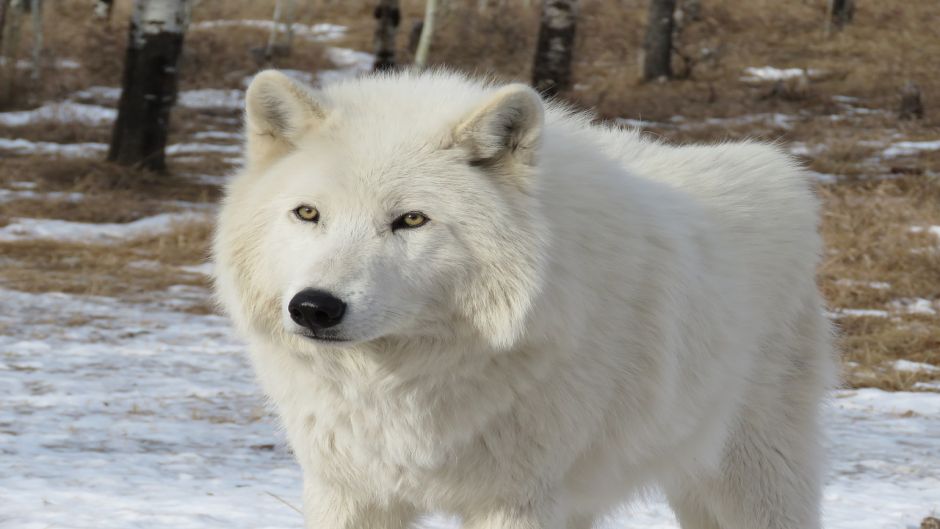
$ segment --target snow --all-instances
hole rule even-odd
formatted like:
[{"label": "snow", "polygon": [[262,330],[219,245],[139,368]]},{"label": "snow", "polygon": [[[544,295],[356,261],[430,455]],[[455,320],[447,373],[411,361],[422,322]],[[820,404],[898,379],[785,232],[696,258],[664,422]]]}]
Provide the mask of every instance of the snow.
[{"label": "snow", "polygon": [[8,150],[13,151],[19,154],[43,154],[70,157],[99,156],[108,149],[108,145],[103,143],[70,143],[66,144],[50,142],[35,142],[23,139],[0,138],[0,150]]},{"label": "snow", "polygon": [[76,99],[89,99],[100,100],[112,103],[117,103],[121,94],[121,90],[119,87],[97,86],[92,86],[90,88],[76,92],[71,95],[71,98]]},{"label": "snow", "polygon": [[937,311],[933,306],[933,302],[930,300],[922,298],[903,298],[901,299],[893,300],[890,304],[893,309],[897,311],[909,314],[932,315],[936,315]]},{"label": "snow", "polygon": [[932,373],[940,371],[940,367],[935,366],[931,364],[919,362],[914,362],[902,359],[900,360],[896,360],[892,365],[893,369],[897,371],[910,372],[917,372]]},{"label": "snow", "polygon": [[[205,302],[210,294],[201,288],[177,286],[143,300],[0,290],[0,451],[3,470],[0,474],[0,518],[6,527],[93,529],[163,528],[190,529],[292,528],[301,526],[301,516],[285,503],[300,506],[301,475],[256,385],[242,346],[234,337],[222,316],[181,312],[189,304]],[[940,393],[894,393],[864,389],[836,392],[826,418],[832,463],[825,495],[825,526],[830,529],[913,528],[940,503]],[[676,529],[675,517],[657,496],[603,522],[603,529]],[[454,529],[457,521],[440,515],[424,520],[421,526]]]},{"label": "snow", "polygon": [[337,65],[339,68],[332,70],[325,70],[317,72],[317,80],[322,84],[328,84],[363,73],[371,71],[374,61],[374,55],[368,53],[346,48],[330,47],[327,51],[327,55],[331,62]]},{"label": "snow", "polygon": [[48,201],[56,201],[79,202],[84,199],[84,194],[79,192],[37,192],[27,189],[17,189],[13,190],[0,188],[0,203],[16,200],[27,200],[32,199]]},{"label": "snow", "polygon": [[885,282],[873,281],[873,282],[853,280],[851,279],[839,279],[835,283],[842,286],[860,286],[878,290],[885,290],[890,288],[892,284]]},{"label": "snow", "polygon": [[934,141],[903,141],[894,143],[883,151],[882,156],[888,158],[917,154],[923,151],[929,151],[940,150],[940,140]]},{"label": "snow", "polygon": [[832,318],[847,317],[888,317],[889,315],[888,311],[877,309],[862,309],[840,308],[829,314]]},{"label": "snow", "polygon": [[181,106],[189,108],[212,108],[241,109],[244,105],[244,91],[236,89],[195,89],[191,90],[181,91],[178,95],[177,103]]},{"label": "snow", "polygon": [[196,143],[184,143],[171,145],[166,148],[166,153],[171,155],[180,154],[203,153],[214,152],[219,153],[240,154],[244,149],[242,145],[238,144],[224,144]]},{"label": "snow", "polygon": [[939,238],[940,238],[940,224],[935,226],[929,226],[925,227],[921,226],[914,226],[910,227],[908,231],[911,233],[929,233]]},{"label": "snow", "polygon": [[[347,28],[344,26],[326,23],[320,23],[312,25],[307,25],[294,22],[291,26],[294,36],[312,41],[323,42],[339,39],[345,35]],[[211,20],[194,23],[190,25],[189,30],[208,30],[235,27],[246,27],[271,31],[274,26],[274,22],[270,20],[257,20],[231,19],[229,20]],[[278,24],[279,31],[286,31],[286,24]]]},{"label": "snow", "polygon": [[763,81],[775,81],[806,76],[812,76],[820,74],[820,70],[797,68],[790,68],[782,69],[769,66],[761,67],[747,67],[744,71],[746,75],[740,79],[748,82]]},{"label": "snow", "polygon": [[212,130],[208,131],[201,131],[193,135],[194,139],[205,139],[228,140],[242,140],[243,136],[241,132],[219,131]]},{"label": "snow", "polygon": [[41,121],[55,121],[65,123],[78,123],[88,125],[98,125],[110,123],[116,118],[116,110],[100,106],[64,101],[65,102],[49,103],[32,110],[24,111],[0,112],[0,125],[11,126],[20,126]]},{"label": "snow", "polygon": [[164,213],[127,223],[91,223],[77,222],[54,219],[16,218],[6,225],[0,228],[0,241],[37,240],[50,240],[86,243],[90,242],[103,243],[125,240],[147,235],[168,231],[177,223],[208,220],[207,215],[188,212]]}]

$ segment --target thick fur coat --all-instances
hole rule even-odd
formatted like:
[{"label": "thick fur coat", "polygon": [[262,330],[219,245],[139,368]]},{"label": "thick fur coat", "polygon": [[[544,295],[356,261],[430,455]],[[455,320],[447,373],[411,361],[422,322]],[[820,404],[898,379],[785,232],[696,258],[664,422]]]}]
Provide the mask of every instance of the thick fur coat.
[{"label": "thick fur coat", "polygon": [[[258,74],[247,92],[245,168],[230,182],[220,214],[214,248],[218,299],[248,342],[261,385],[275,403],[303,472],[306,527],[318,529],[401,528],[428,510],[457,514],[468,529],[587,529],[596,519],[648,487],[664,490],[684,529],[817,529],[823,461],[817,412],[834,375],[831,333],[813,277],[821,247],[816,228],[818,204],[805,173],[774,146],[750,142],[680,148],[640,137],[639,133],[592,124],[588,117],[546,102],[525,85],[495,86],[445,72],[387,74],[340,82],[314,92],[273,71]],[[294,311],[298,292],[325,292],[344,309],[311,326]]]}]

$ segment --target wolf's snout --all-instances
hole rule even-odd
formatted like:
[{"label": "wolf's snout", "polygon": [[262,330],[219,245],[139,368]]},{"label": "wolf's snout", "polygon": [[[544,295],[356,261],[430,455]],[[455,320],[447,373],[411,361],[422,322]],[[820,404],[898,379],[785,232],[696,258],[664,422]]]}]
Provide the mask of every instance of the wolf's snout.
[{"label": "wolf's snout", "polygon": [[294,296],[288,304],[288,310],[293,321],[302,326],[314,331],[335,326],[340,323],[345,313],[346,303],[327,292],[313,289],[305,289]]}]

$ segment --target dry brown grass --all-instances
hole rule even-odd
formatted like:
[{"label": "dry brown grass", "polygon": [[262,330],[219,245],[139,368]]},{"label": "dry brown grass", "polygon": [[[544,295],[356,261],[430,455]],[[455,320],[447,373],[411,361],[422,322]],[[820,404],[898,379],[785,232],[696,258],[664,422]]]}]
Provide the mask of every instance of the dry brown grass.
[{"label": "dry brown grass", "polygon": [[[574,69],[575,88],[563,96],[581,106],[596,108],[601,117],[640,118],[659,122],[649,132],[673,142],[705,142],[756,137],[785,144],[798,141],[810,151],[803,158],[811,170],[840,177],[840,181],[818,187],[825,206],[821,227],[828,249],[818,280],[832,309],[884,309],[889,317],[837,316],[848,385],[911,390],[918,382],[940,381],[940,374],[897,372],[890,366],[897,358],[940,365],[940,316],[907,313],[896,306],[899,299],[940,300],[940,239],[928,233],[910,233],[910,226],[940,226],[940,150],[883,160],[879,155],[894,140],[935,140],[940,132],[940,32],[940,13],[934,0],[859,3],[855,21],[842,32],[827,37],[823,32],[824,0],[765,1],[721,0],[703,2],[702,18],[684,26],[679,43],[683,54],[695,60],[687,78],[665,84],[637,82],[638,52],[643,36],[647,0],[582,0]],[[180,224],[170,233],[111,245],[40,242],[0,242],[0,285],[31,291],[51,290],[141,299],[177,284],[205,286],[205,278],[180,269],[205,258],[209,237],[208,224]],[[219,191],[186,175],[227,173],[232,167],[222,154],[170,157],[171,175],[152,175],[93,161],[8,156],[0,162],[0,187],[9,188],[12,181],[33,180],[36,192],[83,192],[82,201],[23,199],[2,203],[0,225],[20,216],[95,222],[122,222],[175,209],[186,202],[216,202]],[[431,63],[470,72],[524,81],[529,79],[538,18],[537,1],[528,9],[520,2],[479,14],[476,0],[451,0],[443,10],[431,51]],[[83,69],[55,71],[48,67],[39,86],[20,78],[17,106],[32,106],[93,85],[117,86],[121,72],[129,2],[119,0],[111,24],[94,23],[84,0],[61,0],[50,5],[47,33],[48,54],[80,60]],[[241,87],[246,77],[266,65],[309,71],[330,67],[323,44],[296,39],[294,53],[264,65],[250,51],[265,44],[267,31],[241,28],[190,31],[181,70],[181,88]],[[331,22],[348,26],[346,37],[329,44],[370,51],[373,27],[371,0],[316,0],[299,3],[297,23]],[[174,108],[170,143],[189,141],[203,130],[235,131],[240,127],[238,111]],[[0,129],[0,136],[59,142],[107,142],[110,128],[48,122]],[[270,18],[274,0],[202,0],[194,11],[194,20]],[[764,65],[818,69],[806,87],[742,82],[743,68]],[[899,89],[908,79],[920,84],[929,117],[918,122],[898,122],[894,114]],[[399,40],[400,60],[411,60],[406,48],[409,30],[423,15],[423,0],[403,0]],[[832,98],[835,94],[857,97],[853,111]],[[790,117],[785,125],[773,119],[776,112]],[[756,115],[758,119],[704,121]],[[206,311],[208,306],[199,303],[188,310]]]}]

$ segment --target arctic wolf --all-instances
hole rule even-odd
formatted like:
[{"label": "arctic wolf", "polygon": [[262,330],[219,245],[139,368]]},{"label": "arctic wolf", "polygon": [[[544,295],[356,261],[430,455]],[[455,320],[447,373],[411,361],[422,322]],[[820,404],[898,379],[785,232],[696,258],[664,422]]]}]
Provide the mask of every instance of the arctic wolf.
[{"label": "arctic wolf", "polygon": [[817,206],[805,173],[775,147],[754,143],[677,147],[642,138],[637,133],[592,124],[589,117],[546,102],[524,84],[494,85],[443,72],[390,74],[347,80],[314,92],[271,70],[257,75],[247,92],[245,168],[228,185],[214,246],[218,298],[248,342],[260,382],[277,407],[304,476],[304,516],[309,529],[399,529],[425,511],[452,513],[471,529],[588,529],[600,516],[651,487],[664,491],[684,529],[818,529],[822,460],[817,413],[834,371],[829,327],[813,277],[821,242],[816,232]]}]

